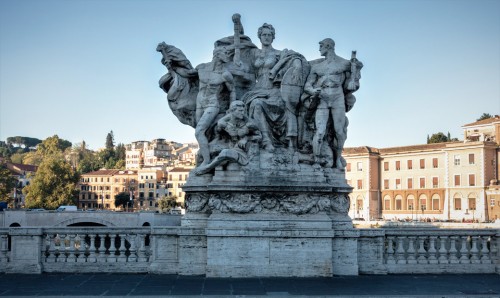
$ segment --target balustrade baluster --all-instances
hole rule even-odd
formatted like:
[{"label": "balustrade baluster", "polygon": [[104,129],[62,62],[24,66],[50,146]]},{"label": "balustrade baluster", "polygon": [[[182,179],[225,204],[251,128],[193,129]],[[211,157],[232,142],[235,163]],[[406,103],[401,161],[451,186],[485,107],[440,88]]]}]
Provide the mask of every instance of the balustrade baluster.
[{"label": "balustrade baluster", "polygon": [[86,262],[86,258],[85,254],[86,250],[85,245],[85,236],[81,237],[80,234],[77,234],[75,240],[75,256],[77,257],[76,261],[79,263],[83,263]]},{"label": "balustrade baluster", "polygon": [[96,256],[96,251],[95,242],[96,234],[89,234],[90,242],[89,250],[89,254],[87,258],[87,262],[94,263],[97,261]]},{"label": "balustrade baluster", "polygon": [[130,246],[129,251],[130,253],[128,257],[128,262],[137,262],[137,258],[136,243],[137,238],[136,235],[132,235],[128,234],[127,237],[128,242],[129,240]]},{"label": "balustrade baluster", "polygon": [[397,239],[397,243],[396,254],[397,264],[406,264],[405,254],[404,245],[404,241],[406,238],[406,236],[398,236]]},{"label": "balustrade baluster", "polygon": [[479,251],[477,246],[478,238],[480,237],[476,236],[471,236],[471,250],[470,248],[471,257],[470,259],[472,264],[479,264],[480,262],[478,255],[479,255]]},{"label": "balustrade baluster", "polygon": [[420,264],[426,264],[428,263],[427,258],[427,253],[424,246],[424,243],[427,237],[425,236],[419,236],[418,239],[418,255],[417,262]]},{"label": "balustrade baluster", "polygon": [[147,235],[142,234],[138,234],[137,237],[139,237],[139,243],[140,247],[138,251],[138,262],[147,262],[148,260],[148,258],[146,254],[145,241],[145,236]]},{"label": "balustrade baluster", "polygon": [[449,259],[449,263],[452,264],[458,264],[459,262],[458,258],[457,257],[456,241],[458,237],[456,236],[451,236],[450,239]]},{"label": "balustrade baluster", "polygon": [[468,236],[461,236],[461,245],[459,250],[460,260],[460,264],[470,264],[468,248],[467,247],[467,240]]},{"label": "balustrade baluster", "polygon": [[59,240],[60,238],[59,245],[59,255],[57,259],[57,262],[67,262],[68,252],[67,253],[66,241],[67,237],[69,240],[69,236],[64,234],[60,235],[59,236]]},{"label": "balustrade baluster", "polygon": [[56,261],[56,250],[55,246],[56,236],[54,235],[47,234],[48,239],[49,243],[49,247],[47,252],[48,254],[46,258],[46,262],[49,263],[55,263]]},{"label": "balustrade baluster", "polygon": [[95,237],[99,237],[99,246],[97,251],[96,249],[96,258],[98,263],[102,263],[106,262],[106,248],[105,244],[106,234],[99,234]]},{"label": "balustrade baluster", "polygon": [[0,235],[0,262],[8,262],[8,235],[2,234],[4,235]]},{"label": "balustrade baluster", "polygon": [[439,264],[447,264],[449,263],[449,259],[448,250],[446,249],[446,245],[448,241],[448,236],[443,236],[443,235],[439,237],[440,242],[439,240],[440,245],[439,250],[439,256],[438,260]]},{"label": "balustrade baluster", "polygon": [[70,234],[66,236],[69,237],[69,247],[67,248],[68,256],[66,261],[69,262],[76,262],[76,256],[75,254],[77,251],[75,247],[75,236],[77,235],[71,234]]},{"label": "balustrade baluster", "polygon": [[112,263],[117,262],[116,252],[116,248],[115,243],[116,235],[114,234],[109,234],[110,239],[110,243],[109,254],[106,261]]},{"label": "balustrade baluster", "polygon": [[[492,238],[488,236],[482,236],[481,239],[481,263],[486,264],[491,264],[492,262],[490,255],[490,251],[492,243]],[[488,249],[488,244],[490,244],[490,249]]]},{"label": "balustrade baluster", "polygon": [[409,239],[407,253],[407,260],[408,264],[415,264],[417,263],[416,256],[416,252],[415,245],[416,241],[415,241],[417,237],[415,236],[409,236],[408,239]]},{"label": "balustrade baluster", "polygon": [[125,234],[119,234],[120,240],[119,255],[117,261],[120,262],[125,262],[127,261],[126,252],[127,251],[125,245]]},{"label": "balustrade baluster", "polygon": [[437,236],[430,236],[429,238],[430,242],[430,246],[428,251],[429,255],[428,260],[429,264],[437,264],[438,262],[437,258],[436,257],[437,252],[435,247]]}]

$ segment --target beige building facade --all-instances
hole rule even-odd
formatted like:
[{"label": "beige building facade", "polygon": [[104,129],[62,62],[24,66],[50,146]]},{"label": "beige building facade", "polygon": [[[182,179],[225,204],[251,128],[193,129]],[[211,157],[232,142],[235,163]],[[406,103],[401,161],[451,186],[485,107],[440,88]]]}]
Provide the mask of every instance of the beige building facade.
[{"label": "beige building facade", "polygon": [[[483,136],[481,141],[469,138],[464,142],[453,142],[377,149],[369,147],[345,148],[344,153],[347,162],[346,178],[352,187],[350,217],[368,220],[378,219],[413,220],[489,221],[500,218],[500,200],[498,182],[499,167],[498,162],[500,155],[499,144],[495,142],[500,122],[492,118],[489,128],[485,126],[485,121],[478,121]],[[470,136],[470,131],[477,132],[473,122],[464,127],[464,136]]]}]

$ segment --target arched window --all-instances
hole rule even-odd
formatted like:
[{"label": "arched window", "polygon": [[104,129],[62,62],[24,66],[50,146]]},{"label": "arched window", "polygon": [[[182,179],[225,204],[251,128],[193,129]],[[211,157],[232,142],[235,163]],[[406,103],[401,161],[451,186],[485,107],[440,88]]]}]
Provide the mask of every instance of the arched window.
[{"label": "arched window", "polygon": [[425,194],[421,194],[419,197],[419,207],[418,205],[419,210],[425,210],[429,209],[427,207],[427,196]]},{"label": "arched window", "polygon": [[391,210],[391,197],[388,195],[387,194],[384,198],[384,202],[383,209],[386,210]]},{"label": "arched window", "polygon": [[395,210],[402,210],[403,204],[402,205],[403,199],[401,195],[397,195],[395,198]]},{"label": "arched window", "polygon": [[456,193],[453,198],[454,198],[453,200],[454,206],[454,210],[462,210],[462,198],[460,193]]},{"label": "arched window", "polygon": [[477,198],[476,194],[475,193],[472,193],[468,194],[468,209],[471,210],[476,210]]},{"label": "arched window", "polygon": [[407,210],[415,210],[415,199],[413,195],[408,195],[407,198]]},{"label": "arched window", "polygon": [[440,197],[438,194],[433,194],[432,197],[432,207],[431,205],[432,210],[441,210]]}]

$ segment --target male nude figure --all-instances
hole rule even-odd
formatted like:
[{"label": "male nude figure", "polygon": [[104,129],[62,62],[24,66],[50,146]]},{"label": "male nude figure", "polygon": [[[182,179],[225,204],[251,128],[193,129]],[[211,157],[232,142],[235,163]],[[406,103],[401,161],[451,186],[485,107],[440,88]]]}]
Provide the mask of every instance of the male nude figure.
[{"label": "male nude figure", "polygon": [[219,102],[221,95],[225,88],[230,92],[230,102],[236,100],[236,95],[234,87],[232,74],[224,67],[224,63],[230,62],[225,47],[219,47],[214,50],[212,62],[201,64],[196,67],[199,79],[199,92],[196,101],[196,123],[195,135],[200,147],[199,151],[203,161],[201,165],[206,167],[210,162],[210,153],[209,144],[206,133],[216,118],[219,113],[220,106]]},{"label": "male nude figure", "polygon": [[333,121],[333,127],[337,145],[334,149],[335,157],[334,167],[342,170],[345,166],[342,160],[341,154],[347,137],[346,130],[346,105],[344,92],[344,88],[349,91],[354,91],[355,86],[346,83],[346,79],[350,76],[351,68],[351,61],[345,59],[335,54],[334,48],[335,44],[332,39],[327,38],[319,42],[320,46],[319,50],[321,54],[326,59],[312,66],[310,74],[303,90],[314,98],[319,101],[315,114],[315,121],[316,131],[313,140],[313,150],[315,166],[320,167],[321,148],[324,141],[329,117],[331,116]]}]

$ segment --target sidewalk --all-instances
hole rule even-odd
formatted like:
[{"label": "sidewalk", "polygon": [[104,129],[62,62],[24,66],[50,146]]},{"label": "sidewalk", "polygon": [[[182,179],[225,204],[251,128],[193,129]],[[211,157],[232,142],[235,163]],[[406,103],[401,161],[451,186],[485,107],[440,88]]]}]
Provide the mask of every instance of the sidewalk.
[{"label": "sidewalk", "polygon": [[369,275],[350,277],[315,278],[208,278],[201,276],[158,275],[144,274],[49,274],[33,275],[1,274],[0,279],[0,296],[78,296],[82,297],[103,296],[123,296],[158,297],[170,295],[175,296],[236,296],[243,297],[266,296],[300,296],[307,297],[316,296],[325,297],[329,296],[352,297],[362,296],[369,297],[500,297],[500,275],[490,274],[464,275]]}]

